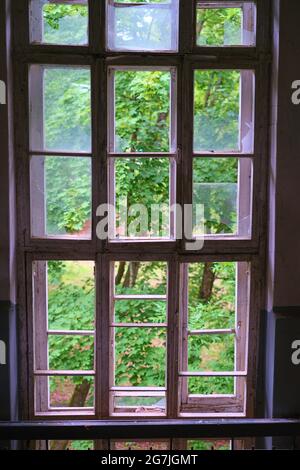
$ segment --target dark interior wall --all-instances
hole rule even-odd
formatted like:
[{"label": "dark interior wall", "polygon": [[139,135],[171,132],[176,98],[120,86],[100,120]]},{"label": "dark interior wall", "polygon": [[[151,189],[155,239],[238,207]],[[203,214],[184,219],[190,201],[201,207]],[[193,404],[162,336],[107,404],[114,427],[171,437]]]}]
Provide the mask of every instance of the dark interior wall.
[{"label": "dark interior wall", "polygon": [[[296,0],[283,1],[273,0],[273,51],[270,141],[271,158],[269,174],[270,178],[269,214],[268,284],[264,331],[261,340],[261,347],[265,352],[264,411],[266,417],[276,417],[283,418],[300,416],[300,365],[293,364],[292,359],[293,350],[292,346],[293,342],[300,339],[300,228],[299,192],[300,164],[300,106],[292,103],[292,85],[295,80],[300,80],[300,50],[299,27],[300,2]],[[284,439],[269,440],[269,445],[273,445],[285,447],[291,444]]]},{"label": "dark interior wall", "polygon": [[[0,0],[0,80],[6,84],[7,95],[5,104],[0,104],[0,157],[1,161],[0,174],[1,201],[0,206],[0,343],[1,356],[0,367],[0,420],[15,420],[18,414],[17,383],[18,360],[17,355],[17,338],[16,279],[16,264],[15,259],[16,255],[15,232],[15,191],[13,149],[13,117],[12,88],[11,47],[10,12],[10,1]],[[0,443],[0,447],[6,447],[7,443]]]}]

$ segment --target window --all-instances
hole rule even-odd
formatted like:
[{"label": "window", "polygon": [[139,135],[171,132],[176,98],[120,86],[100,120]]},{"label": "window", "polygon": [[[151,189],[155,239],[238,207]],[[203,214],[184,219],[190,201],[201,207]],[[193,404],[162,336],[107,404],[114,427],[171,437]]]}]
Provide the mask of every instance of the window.
[{"label": "window", "polygon": [[[23,286],[22,303],[26,317],[23,333],[28,350],[24,358],[23,387],[28,389],[29,417],[80,417],[106,419],[111,417],[168,418],[199,416],[252,416],[256,363],[256,340],[261,291],[260,276],[264,254],[263,230],[265,219],[266,130],[262,124],[266,106],[268,69],[264,49],[263,1],[161,1],[51,2],[32,0],[25,2],[24,18],[28,18],[30,35],[17,45],[22,51],[23,63],[17,63],[18,120],[27,123],[25,128],[17,122],[19,188],[20,274]],[[184,445],[227,447],[227,442],[191,442]],[[138,436],[128,443],[115,442],[115,448],[139,446]],[[169,446],[168,442],[153,442],[153,446]],[[197,210],[203,208],[200,222]]]}]

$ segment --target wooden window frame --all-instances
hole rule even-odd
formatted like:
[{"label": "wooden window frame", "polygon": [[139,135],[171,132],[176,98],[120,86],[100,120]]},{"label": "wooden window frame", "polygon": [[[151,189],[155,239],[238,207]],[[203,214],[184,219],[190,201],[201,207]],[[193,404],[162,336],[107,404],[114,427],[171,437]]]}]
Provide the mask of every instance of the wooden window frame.
[{"label": "wooden window frame", "polygon": [[[249,262],[251,275],[249,298],[248,351],[247,358],[247,387],[244,410],[241,415],[250,417],[254,414],[257,365],[257,339],[259,327],[259,313],[263,305],[264,287],[262,282],[264,271],[264,258],[266,254],[266,193],[268,144],[267,135],[268,112],[269,48],[269,27],[267,19],[270,6],[269,0],[256,0],[257,14],[256,45],[210,48],[196,46],[196,0],[180,0],[179,52],[142,52],[106,51],[106,2],[89,1],[89,42],[87,46],[34,45],[29,42],[29,13],[28,0],[21,0],[13,4],[14,30],[15,106],[15,138],[17,177],[19,302],[21,311],[20,325],[21,379],[21,415],[23,419],[37,418],[34,407],[33,364],[34,351],[33,347],[32,262],[36,260],[90,260],[95,262],[96,296],[96,331],[101,332],[101,340],[97,342],[95,356],[96,364],[95,413],[49,413],[44,419],[62,418],[114,419],[110,412],[109,397],[109,372],[106,367],[109,354],[109,332],[110,264],[115,261],[167,261],[169,268],[168,313],[167,403],[166,419],[180,417],[179,382],[178,377],[180,357],[181,273],[182,265],[191,262],[218,261]],[[207,238],[201,252],[186,250],[186,240],[147,240],[105,241],[97,239],[95,229],[97,224],[96,207],[108,202],[108,171],[107,133],[102,131],[108,127],[108,71],[110,67],[137,67],[141,69],[149,67],[177,67],[177,130],[176,169],[176,203],[182,206],[192,202],[192,177],[193,145],[191,120],[193,76],[193,69],[253,70],[256,76],[254,129],[255,141],[253,153],[247,155],[253,163],[252,238],[224,237]],[[87,66],[91,68],[92,110],[92,239],[86,240],[44,239],[30,238],[30,201],[29,154],[28,85],[28,68],[30,64]],[[235,416],[226,410],[221,403],[218,416]],[[208,417],[213,414],[203,413]]]}]

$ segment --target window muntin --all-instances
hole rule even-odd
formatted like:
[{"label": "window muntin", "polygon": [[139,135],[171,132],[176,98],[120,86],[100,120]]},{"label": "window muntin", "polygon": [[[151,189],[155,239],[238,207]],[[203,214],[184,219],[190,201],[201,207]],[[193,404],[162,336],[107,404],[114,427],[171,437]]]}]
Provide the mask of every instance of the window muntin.
[{"label": "window muntin", "polygon": [[179,5],[178,0],[156,0],[134,1],[120,0],[116,1],[112,0],[108,0],[107,13],[108,22],[107,27],[108,49],[114,51],[155,51],[159,52],[168,51],[177,51],[178,47],[178,27]]},{"label": "window muntin", "polygon": [[88,45],[88,0],[73,1],[68,3],[63,0],[59,1],[45,0],[30,0],[30,39],[33,44],[81,45]]},{"label": "window muntin", "polygon": [[256,27],[256,6],[254,2],[223,1],[197,0],[196,27],[196,42],[197,46],[208,47],[241,46],[254,46],[256,41]]}]

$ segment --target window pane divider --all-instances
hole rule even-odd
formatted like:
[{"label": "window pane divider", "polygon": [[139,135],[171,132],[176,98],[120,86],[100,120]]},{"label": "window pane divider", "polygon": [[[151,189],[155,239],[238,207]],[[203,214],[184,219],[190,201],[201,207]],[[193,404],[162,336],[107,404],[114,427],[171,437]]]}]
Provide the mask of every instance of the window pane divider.
[{"label": "window pane divider", "polygon": [[64,370],[59,371],[55,370],[37,370],[33,372],[35,376],[40,377],[44,376],[48,377],[54,376],[52,377],[68,376],[72,377],[79,376],[95,376],[95,371],[93,370],[86,370],[82,371],[80,370],[76,371]]},{"label": "window pane divider", "polygon": [[188,333],[189,336],[211,335],[217,335],[221,334],[222,335],[233,334],[235,335],[236,334],[236,330],[234,329],[214,329],[210,330],[208,329],[206,330],[189,330]]},{"label": "window pane divider", "polygon": [[95,331],[91,330],[48,330],[47,333],[48,335],[59,336],[93,336],[95,335]]},{"label": "window pane divider", "polygon": [[49,150],[34,150],[36,151],[31,151],[29,152],[31,156],[47,156],[56,157],[54,156],[63,157],[93,157],[93,154],[88,152],[71,152],[61,151],[61,152],[57,150],[53,151]]},{"label": "window pane divider", "polygon": [[242,377],[247,376],[247,372],[245,371],[234,371],[230,372],[226,371],[221,371],[217,372],[211,371],[201,371],[193,372],[181,371],[180,373],[179,371],[179,376],[184,377]]},{"label": "window pane divider", "polygon": [[252,159],[255,157],[255,153],[249,153],[229,152],[220,152],[206,151],[203,151],[199,152],[193,152],[193,158],[201,157],[220,158],[228,158],[233,157],[231,158],[246,159]]},{"label": "window pane divider", "polygon": [[174,158],[176,159],[178,155],[177,152],[125,152],[119,152],[121,153],[115,152],[109,152],[108,155],[111,158]]},{"label": "window pane divider", "polygon": [[125,387],[119,386],[114,386],[110,388],[111,393],[112,392],[166,392],[168,388],[164,387],[148,387],[138,386],[134,387],[123,386]]},{"label": "window pane divider", "polygon": [[142,397],[164,397],[165,395],[165,391],[137,391],[139,392],[133,391],[128,391],[130,392],[122,391],[115,391],[114,394],[115,397]]},{"label": "window pane divider", "polygon": [[167,328],[167,323],[112,323],[110,326],[110,327],[121,328]]},{"label": "window pane divider", "polygon": [[120,8],[137,7],[146,7],[150,9],[171,9],[172,7],[172,2],[168,3],[150,3],[138,2],[136,3],[132,2],[124,3],[116,2],[112,2],[111,5],[116,8]]},{"label": "window pane divider", "polygon": [[114,296],[114,300],[147,300],[151,301],[158,300],[165,301],[167,300],[167,296],[165,295],[127,295],[123,294],[125,295],[116,295]]}]

